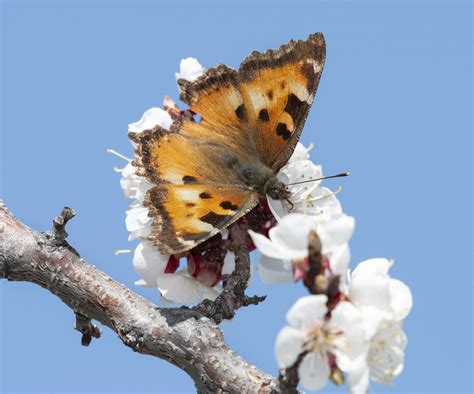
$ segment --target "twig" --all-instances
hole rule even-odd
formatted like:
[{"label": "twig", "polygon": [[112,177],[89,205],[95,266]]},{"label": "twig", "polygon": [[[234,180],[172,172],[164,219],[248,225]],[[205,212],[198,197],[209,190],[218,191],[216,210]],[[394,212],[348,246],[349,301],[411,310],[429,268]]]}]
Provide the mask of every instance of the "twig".
[{"label": "twig", "polygon": [[75,329],[83,334],[81,340],[81,345],[88,347],[91,342],[93,337],[96,338],[100,338],[101,334],[101,330],[90,321],[92,320],[85,316],[80,313],[76,312],[76,324]]},{"label": "twig", "polygon": [[281,393],[289,394],[298,393],[297,386],[299,382],[298,368],[306,355],[308,354],[308,351],[305,351],[299,355],[295,363],[290,367],[286,369],[280,371],[280,374],[278,378],[280,385]]},{"label": "twig", "polygon": [[61,213],[57,218],[53,219],[53,226],[50,233],[53,241],[57,246],[63,245],[66,238],[67,238],[68,234],[65,229],[67,222],[74,217],[76,213],[73,209],[68,207],[64,207]]}]

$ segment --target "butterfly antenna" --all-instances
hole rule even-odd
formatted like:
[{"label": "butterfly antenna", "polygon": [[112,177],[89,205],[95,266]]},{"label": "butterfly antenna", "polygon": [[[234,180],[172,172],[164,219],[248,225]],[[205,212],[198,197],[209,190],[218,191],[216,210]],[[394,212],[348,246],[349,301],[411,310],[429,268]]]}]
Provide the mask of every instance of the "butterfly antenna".
[{"label": "butterfly antenna", "polygon": [[348,172],[345,172],[334,175],[328,176],[327,176],[319,178],[307,180],[305,181],[296,182],[287,184],[286,186],[294,185],[312,182],[328,179],[332,178],[345,177],[350,175],[350,173]]}]

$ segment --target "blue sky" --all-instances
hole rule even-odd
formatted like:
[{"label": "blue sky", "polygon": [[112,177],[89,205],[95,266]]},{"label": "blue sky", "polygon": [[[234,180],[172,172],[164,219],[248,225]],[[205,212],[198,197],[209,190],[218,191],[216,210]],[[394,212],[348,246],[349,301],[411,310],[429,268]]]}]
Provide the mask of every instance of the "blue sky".
[{"label": "blue sky", "polygon": [[[136,121],[147,108],[160,105],[164,95],[179,98],[174,76],[182,57],[195,56],[207,67],[222,62],[235,67],[254,49],[275,48],[293,38],[304,38],[316,31],[324,32],[328,49],[326,66],[315,101],[301,138],[303,143],[316,142],[312,157],[328,173],[351,171],[351,178],[328,182],[329,187],[345,186],[339,197],[346,212],[356,218],[356,231],[351,242],[352,265],[370,257],[387,257],[397,260],[391,274],[407,283],[413,291],[414,307],[405,325],[409,340],[404,371],[391,389],[374,385],[371,391],[401,393],[472,392],[472,111],[472,3],[454,1],[368,2],[363,1],[207,2],[109,1],[2,1],[2,111],[1,196],[20,219],[33,228],[45,230],[64,205],[73,206],[79,214],[69,225],[70,241],[86,259],[130,287],[138,276],[133,272],[130,255],[114,256],[114,250],[129,247],[123,218],[127,205],[112,167],[123,163],[105,152],[110,147],[131,156],[131,147],[126,136],[127,124]],[[46,291],[31,284],[1,282],[1,337],[0,392],[193,392],[193,383],[184,373],[163,361],[131,352],[106,328],[103,337],[88,348],[81,347],[71,311]],[[249,293],[269,295],[261,306],[240,310],[235,321],[221,325],[229,344],[246,359],[274,375],[278,369],[272,353],[275,335],[284,324],[284,314],[305,290],[299,285],[267,287],[256,276]],[[156,291],[134,288],[149,299],[157,301]],[[326,392],[345,392],[328,384]]]}]

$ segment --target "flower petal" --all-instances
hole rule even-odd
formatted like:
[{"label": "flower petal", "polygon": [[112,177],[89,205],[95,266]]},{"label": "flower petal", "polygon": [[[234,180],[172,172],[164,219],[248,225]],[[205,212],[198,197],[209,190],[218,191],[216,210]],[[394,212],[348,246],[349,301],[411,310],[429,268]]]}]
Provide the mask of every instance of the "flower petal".
[{"label": "flower petal", "polygon": [[344,301],[338,303],[331,314],[331,318],[326,326],[335,334],[335,338],[332,343],[332,351],[336,357],[337,364],[340,369],[346,372],[357,368],[360,364],[361,360],[366,359],[369,344],[365,337],[365,333],[363,329],[363,316],[360,310],[350,302]]},{"label": "flower petal", "polygon": [[392,309],[394,313],[395,319],[399,321],[405,319],[409,313],[411,309],[413,304],[412,295],[409,287],[402,282],[396,279],[390,279],[389,285],[391,297],[391,303]]},{"label": "flower petal", "polygon": [[280,368],[287,368],[293,365],[296,361],[298,357],[303,351],[303,346],[308,338],[300,330],[287,326],[285,326],[278,334],[275,343],[275,356]]},{"label": "flower petal", "polygon": [[389,270],[393,263],[384,258],[372,258],[374,259],[369,259],[359,263],[352,273],[352,277],[359,275],[387,275]]},{"label": "flower petal", "polygon": [[300,328],[313,326],[313,325],[322,323],[322,319],[327,312],[327,306],[326,308],[327,299],[327,295],[311,295],[299,298],[286,314],[286,318],[290,325]]},{"label": "flower petal", "polygon": [[370,378],[377,382],[386,384],[391,382],[394,378],[402,372],[404,364],[404,348],[406,344],[406,337],[401,328],[400,324],[394,322],[386,324],[377,334],[372,341],[368,357],[368,361],[370,368]]},{"label": "flower petal", "polygon": [[330,371],[327,353],[321,354],[313,351],[304,357],[298,369],[298,374],[301,382],[304,387],[309,390],[319,390],[325,386],[330,375]]},{"label": "flower petal", "polygon": [[189,57],[181,60],[180,65],[180,72],[175,74],[176,79],[184,79],[191,82],[195,80],[204,73],[205,69],[202,66],[197,60],[196,58]]},{"label": "flower petal", "polygon": [[[164,273],[169,257],[169,255],[162,255],[159,251],[153,244],[147,241],[143,241],[136,246],[133,258],[133,266],[136,272],[143,277],[143,279],[147,286],[156,286],[156,280],[159,275]],[[141,281],[139,285],[145,285]]]},{"label": "flower petal", "polygon": [[255,232],[251,230],[247,230],[253,242],[257,248],[261,253],[270,257],[277,258],[281,258],[281,252],[278,244],[273,243],[272,241],[263,235]]},{"label": "flower petal", "polygon": [[144,113],[139,121],[132,123],[128,125],[128,131],[131,132],[139,133],[145,130],[151,129],[157,125],[169,130],[172,123],[171,116],[164,110],[160,108],[154,107],[144,112]]},{"label": "flower petal", "polygon": [[370,369],[367,364],[365,359],[363,360],[358,367],[354,369],[348,373],[348,378],[349,390],[350,394],[367,394],[369,387],[369,379]]},{"label": "flower petal", "polygon": [[[325,187],[318,187],[311,190],[310,194],[303,199],[301,204],[296,203],[297,207],[297,211],[311,215],[315,215],[317,223],[325,223],[338,217],[342,212],[341,204],[336,197],[335,193]],[[303,205],[300,209],[299,205]]]},{"label": "flower petal", "polygon": [[307,149],[302,143],[298,142],[293,152],[293,153],[288,161],[289,162],[305,160],[309,160],[310,157],[309,152],[312,148],[312,143]]},{"label": "flower petal", "polygon": [[347,274],[348,266],[350,259],[350,251],[348,243],[344,243],[331,252],[328,257],[329,257],[330,266],[332,271],[334,275],[340,275],[341,282],[345,283],[347,279]]},{"label": "flower petal", "polygon": [[138,206],[126,211],[126,226],[127,230],[131,232],[136,230],[144,226],[147,222],[151,220],[148,216],[148,208],[142,206]]},{"label": "flower petal", "polygon": [[[317,179],[322,177],[322,169],[320,165],[315,165],[312,161],[308,160],[302,160],[300,161],[288,162],[280,171],[287,175],[289,182],[287,183],[293,183],[307,181]],[[307,186],[317,186],[321,181],[316,181],[313,183],[304,184]],[[299,189],[303,187],[301,183],[300,185],[291,185],[291,189]]]},{"label": "flower petal", "polygon": [[291,262],[273,258],[263,255],[262,255],[258,264],[257,269],[263,282],[267,284],[272,284],[289,283],[293,281],[293,277],[291,267]]},{"label": "flower petal", "polygon": [[349,296],[354,303],[359,306],[366,306],[375,307],[386,312],[391,312],[392,308],[391,306],[390,281],[388,275],[381,273],[384,271],[371,270],[367,270],[363,267],[362,271],[358,266],[353,272],[349,286]]},{"label": "flower petal", "polygon": [[159,275],[156,281],[158,287],[161,293],[166,299],[185,304],[192,303],[202,300],[202,288],[200,283],[196,280],[187,276],[182,271],[172,274],[165,274]]},{"label": "flower petal", "polygon": [[205,299],[207,299],[213,301],[217,298],[222,290],[222,288],[214,288],[205,286],[201,286],[203,287],[202,297],[201,301]]},{"label": "flower petal", "polygon": [[275,200],[271,198],[267,195],[267,200],[269,208],[272,214],[279,223],[288,213],[287,209],[286,208],[281,200]]},{"label": "flower petal", "polygon": [[355,225],[355,219],[345,214],[338,214],[336,217],[329,221],[318,225],[318,231],[317,231],[322,243],[324,253],[328,253],[334,250],[341,245],[349,241],[353,233]]},{"label": "flower petal", "polygon": [[297,259],[306,257],[308,253],[309,234],[310,230],[316,230],[317,225],[312,217],[302,214],[294,213],[286,216],[280,221],[278,225],[269,230],[269,236],[272,242],[277,245],[280,252],[280,254],[271,256],[272,257],[284,259]]}]

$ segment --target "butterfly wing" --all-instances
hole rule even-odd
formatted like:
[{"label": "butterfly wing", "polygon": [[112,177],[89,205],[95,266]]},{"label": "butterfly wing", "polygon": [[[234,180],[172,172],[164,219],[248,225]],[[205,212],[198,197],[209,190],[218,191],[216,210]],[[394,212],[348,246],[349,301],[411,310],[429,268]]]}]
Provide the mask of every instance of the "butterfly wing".
[{"label": "butterfly wing", "polygon": [[[323,36],[318,33],[310,36],[306,41],[291,41],[277,50],[261,53],[255,52],[245,59],[238,70],[222,65],[207,70],[204,75],[193,81],[177,80],[181,90],[180,98],[201,116],[201,121],[196,123],[188,119],[175,122],[170,132],[158,127],[139,134],[130,133],[130,138],[137,143],[135,165],[139,174],[156,186],[148,191],[144,202],[154,223],[151,238],[163,253],[177,253],[188,250],[212,236],[245,214],[257,204],[265,180],[285,164],[293,152],[307,116],[322,70],[325,58],[325,48]],[[242,179],[248,172],[249,178]]]},{"label": "butterfly wing", "polygon": [[159,185],[152,188],[146,195],[145,204],[149,209],[150,215],[154,219],[152,232],[150,239],[163,253],[174,254],[189,250],[205,240],[215,235],[246,213],[256,205],[258,197],[253,193],[236,189],[232,187],[228,187],[204,185]]},{"label": "butterfly wing", "polygon": [[129,133],[130,138],[137,143],[135,164],[138,174],[154,185],[146,194],[144,204],[149,210],[149,215],[153,220],[152,231],[149,238],[163,253],[175,254],[188,250],[216,234],[253,208],[259,199],[258,195],[247,187],[237,173],[226,164],[226,157],[231,157],[232,147],[222,145],[212,139],[213,130],[206,130],[205,126],[189,121],[174,123],[171,132],[159,127],[139,133]]},{"label": "butterfly wing", "polygon": [[307,40],[291,41],[276,50],[269,50],[263,53],[255,51],[244,60],[237,71],[223,65],[208,70],[204,75],[193,82],[178,80],[181,90],[181,100],[188,104],[192,110],[200,114],[203,122],[216,130],[216,138],[246,142],[245,149],[254,149],[266,165],[277,171],[287,162],[295,147],[302,130],[316,91],[325,61],[325,42],[321,32],[309,36]]}]

